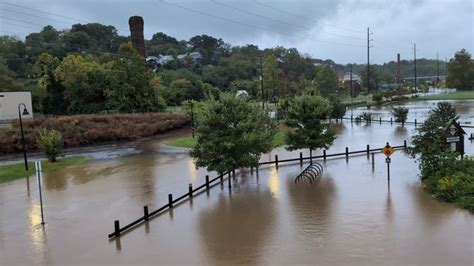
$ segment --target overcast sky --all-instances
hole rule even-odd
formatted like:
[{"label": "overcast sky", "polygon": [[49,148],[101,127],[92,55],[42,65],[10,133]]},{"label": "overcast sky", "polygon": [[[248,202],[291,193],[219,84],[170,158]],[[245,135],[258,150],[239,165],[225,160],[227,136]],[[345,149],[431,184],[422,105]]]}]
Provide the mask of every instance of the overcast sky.
[{"label": "overcast sky", "polygon": [[59,29],[69,28],[73,23],[98,22],[115,26],[121,35],[128,35],[128,17],[134,15],[143,16],[145,23],[145,37],[150,39],[154,32],[163,32],[179,39],[186,39],[199,34],[206,34],[221,38],[232,45],[257,44],[260,48],[273,47],[279,45],[289,48],[294,47],[314,58],[331,59],[339,63],[367,63],[367,27],[370,27],[372,34],[371,62],[381,63],[395,60],[398,51],[403,59],[413,59],[413,44],[417,43],[417,58],[435,58],[438,51],[440,59],[449,58],[458,50],[464,48],[473,53],[474,17],[473,0],[364,0],[275,0],[196,0],[141,0],[135,1],[113,0],[3,0],[0,4],[0,34],[16,35],[23,39],[29,32],[39,31],[44,25],[50,24]]}]

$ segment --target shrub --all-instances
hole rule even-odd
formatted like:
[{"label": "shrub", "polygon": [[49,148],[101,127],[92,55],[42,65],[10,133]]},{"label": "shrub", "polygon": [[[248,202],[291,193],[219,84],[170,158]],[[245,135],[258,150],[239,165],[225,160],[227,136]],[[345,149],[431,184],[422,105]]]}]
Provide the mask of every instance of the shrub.
[{"label": "shrub", "polygon": [[381,102],[383,99],[383,95],[379,93],[376,93],[378,94],[374,94],[372,97],[372,100],[376,102]]},{"label": "shrub", "polygon": [[362,120],[366,122],[366,123],[370,123],[372,120],[372,115],[370,113],[364,112],[362,114],[356,117],[356,121],[359,122],[363,121]]},{"label": "shrub", "polygon": [[[62,134],[65,147],[70,147],[126,140],[136,140],[140,138],[153,136],[174,129],[181,128],[189,124],[189,118],[184,114],[154,113],[143,113],[139,114],[85,115],[63,116],[44,118],[25,119],[23,124],[25,133],[25,140],[28,151],[35,150],[39,148],[37,141],[38,130],[44,128],[57,130]],[[21,151],[21,138],[18,120],[12,120],[12,128],[0,131],[0,154],[12,153]]]},{"label": "shrub", "polygon": [[64,145],[62,136],[60,132],[56,130],[49,130],[45,128],[38,131],[38,137],[37,142],[41,150],[43,151],[50,162],[56,162],[57,158],[58,157],[63,155],[63,145]]},{"label": "shrub", "polygon": [[395,122],[402,123],[402,125],[403,127],[405,122],[406,122],[409,109],[404,107],[394,107],[391,109],[391,113],[393,114],[395,118]]}]

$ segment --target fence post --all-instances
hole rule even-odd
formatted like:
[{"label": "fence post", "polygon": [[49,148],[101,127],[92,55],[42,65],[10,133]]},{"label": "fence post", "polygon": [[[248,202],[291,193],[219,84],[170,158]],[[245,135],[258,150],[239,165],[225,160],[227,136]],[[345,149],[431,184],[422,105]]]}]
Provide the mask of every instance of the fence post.
[{"label": "fence post", "polygon": [[192,199],[193,195],[193,187],[191,183],[189,183],[188,188],[188,193],[189,197],[191,197]]},{"label": "fence post", "polygon": [[114,223],[114,233],[116,237],[120,236],[120,225],[119,220],[115,220]]},{"label": "fence post", "polygon": [[148,207],[149,206],[144,206],[143,209],[144,213],[144,217],[145,221],[148,221],[149,216]]},{"label": "fence post", "polygon": [[251,167],[250,169],[251,171],[252,176],[253,174],[253,167]]},{"label": "fence post", "polygon": [[232,171],[232,176],[235,177],[235,167]]},{"label": "fence post", "polygon": [[417,119],[414,120],[415,126],[416,128],[417,125]]},{"label": "fence post", "polygon": [[391,116],[390,120],[390,124],[393,125],[393,118]]},{"label": "fence post", "polygon": [[171,210],[173,207],[173,199],[172,194],[168,194],[168,206]]},{"label": "fence post", "polygon": [[326,150],[323,150],[323,160],[326,161]]},{"label": "fence post", "polygon": [[229,170],[228,175],[228,187],[231,188],[231,175]]},{"label": "fence post", "polygon": [[369,160],[370,152],[370,146],[368,143],[366,149],[367,157]]},{"label": "fence post", "polygon": [[206,181],[206,190],[209,190],[209,175],[206,175],[205,179]]},{"label": "fence post", "polygon": [[303,156],[302,152],[299,153],[300,159],[300,166],[304,165],[303,164]]},{"label": "fence post", "polygon": [[224,174],[221,174],[220,177],[220,182],[222,183],[223,182],[223,178]]},{"label": "fence post", "polygon": [[382,123],[382,117],[379,117],[379,122],[381,126]]},{"label": "fence post", "polygon": [[275,155],[275,165],[278,170],[278,155]]},{"label": "fence post", "polygon": [[404,140],[404,149],[407,150],[407,140]]},{"label": "fence post", "polygon": [[348,160],[349,154],[349,149],[347,146],[345,149],[346,160]]},{"label": "fence post", "polygon": [[352,114],[350,119],[352,124],[353,120],[353,115]]}]

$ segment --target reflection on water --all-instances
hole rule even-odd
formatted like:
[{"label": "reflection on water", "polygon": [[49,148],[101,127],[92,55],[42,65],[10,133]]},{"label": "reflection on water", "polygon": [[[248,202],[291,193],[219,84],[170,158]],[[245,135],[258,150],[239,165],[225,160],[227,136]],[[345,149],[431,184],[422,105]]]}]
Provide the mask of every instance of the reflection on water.
[{"label": "reflection on water", "polygon": [[277,170],[275,166],[273,166],[269,169],[268,174],[268,186],[273,197],[277,198],[280,187],[280,182]]},{"label": "reflection on water", "polygon": [[320,248],[325,242],[325,240],[332,227],[332,208],[336,195],[336,188],[332,179],[329,175],[325,174],[323,177],[312,184],[301,183],[295,184],[293,179],[288,179],[286,186],[288,193],[291,206],[291,216],[296,222],[299,233],[297,234],[302,234],[301,241],[307,241],[309,245],[313,245]]},{"label": "reflection on water", "polygon": [[393,222],[394,212],[394,208],[392,204],[391,194],[390,187],[390,182],[387,182],[387,194],[385,204],[385,217],[387,222]]},{"label": "reflection on water", "polygon": [[266,242],[272,233],[272,229],[276,215],[272,194],[268,191],[253,190],[247,193],[233,193],[231,198],[221,194],[214,207],[210,210],[201,212],[199,219],[200,231],[202,238],[202,244],[205,248],[213,264],[218,265],[233,265],[237,264],[254,265],[258,265]]},{"label": "reflection on water", "polygon": [[402,137],[400,138],[406,139],[408,136],[408,129],[404,126],[405,127],[400,126],[396,126],[394,132],[397,137]]}]

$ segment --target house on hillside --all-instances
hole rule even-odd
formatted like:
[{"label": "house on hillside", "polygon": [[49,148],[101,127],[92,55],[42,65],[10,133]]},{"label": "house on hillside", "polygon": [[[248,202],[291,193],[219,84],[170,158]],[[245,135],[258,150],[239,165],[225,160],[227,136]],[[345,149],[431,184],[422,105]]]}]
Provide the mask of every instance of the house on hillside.
[{"label": "house on hillside", "polygon": [[[170,62],[175,61],[175,57],[171,55],[163,55],[159,54],[158,56],[148,56],[146,59],[147,66],[152,69],[156,69],[165,65]],[[200,52],[190,52],[192,53],[181,54],[176,56],[176,59],[181,63],[185,63],[189,61],[196,63],[200,62],[203,58]]]},{"label": "house on hillside", "polygon": [[[355,97],[360,93],[362,89],[361,82],[359,75],[352,73],[352,87],[353,91],[352,93],[353,97]],[[351,93],[351,74],[349,73],[345,73],[340,79],[340,80],[344,85],[345,88],[347,88],[348,92]]]}]

